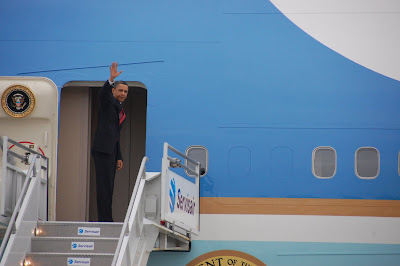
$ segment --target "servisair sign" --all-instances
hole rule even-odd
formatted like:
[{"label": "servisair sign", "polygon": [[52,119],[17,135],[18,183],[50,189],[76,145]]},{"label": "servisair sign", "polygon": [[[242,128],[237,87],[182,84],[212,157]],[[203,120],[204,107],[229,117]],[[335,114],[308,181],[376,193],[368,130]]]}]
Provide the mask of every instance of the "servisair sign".
[{"label": "servisair sign", "polygon": [[189,228],[194,234],[198,233],[199,229],[199,190],[195,183],[191,182],[171,171],[167,169],[166,188],[166,197],[164,200],[164,204],[169,206],[164,206],[165,214],[165,221],[175,224],[188,230]]}]

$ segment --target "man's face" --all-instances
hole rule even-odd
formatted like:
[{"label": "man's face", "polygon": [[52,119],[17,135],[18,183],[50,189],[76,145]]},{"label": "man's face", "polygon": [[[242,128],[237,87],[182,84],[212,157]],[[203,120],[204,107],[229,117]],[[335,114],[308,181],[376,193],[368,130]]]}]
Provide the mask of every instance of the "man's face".
[{"label": "man's face", "polygon": [[123,84],[119,84],[117,87],[112,89],[112,93],[113,95],[118,101],[123,102],[126,98],[128,94],[128,86]]}]

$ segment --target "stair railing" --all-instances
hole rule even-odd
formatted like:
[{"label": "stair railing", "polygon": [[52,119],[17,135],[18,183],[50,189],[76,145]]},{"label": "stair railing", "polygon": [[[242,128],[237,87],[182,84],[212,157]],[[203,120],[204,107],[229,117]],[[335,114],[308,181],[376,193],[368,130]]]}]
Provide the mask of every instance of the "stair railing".
[{"label": "stair railing", "polygon": [[[18,225],[21,221],[27,211],[32,211],[26,207],[28,204],[26,196],[30,187],[33,191],[32,183],[38,183],[31,181],[35,178],[38,178],[34,181],[40,179],[40,183],[46,184],[46,190],[47,190],[48,172],[48,158],[12,140],[5,136],[4,138],[0,138],[0,144],[2,144],[3,156],[3,170],[2,183],[7,178],[5,169],[8,167],[7,157],[10,155],[30,164],[25,180],[14,208],[5,234],[0,247],[0,257],[1,265],[4,265],[6,258],[3,258],[4,254],[12,233],[18,229]],[[40,203],[37,204],[37,217],[41,216],[43,218],[47,219],[47,191],[46,192],[45,206],[40,206]],[[15,145],[30,153],[30,155],[24,156],[8,150],[8,143]],[[44,170],[45,179],[41,179],[41,170]],[[45,166],[41,164],[43,159]],[[40,189],[40,185],[36,186]],[[21,207],[25,204],[25,208]],[[39,196],[39,193],[35,194]]]},{"label": "stair railing", "polygon": [[133,210],[133,208],[135,201],[139,188],[139,183],[141,183],[142,179],[146,179],[146,170],[145,165],[148,160],[149,159],[145,156],[142,160],[139,170],[136,183],[131,197],[127,212],[125,217],[124,222],[116,249],[111,266],[115,266],[117,265],[117,261],[119,257],[121,255],[121,250],[124,238],[129,235],[129,222],[130,218],[133,213],[133,211],[138,211],[137,209]]}]

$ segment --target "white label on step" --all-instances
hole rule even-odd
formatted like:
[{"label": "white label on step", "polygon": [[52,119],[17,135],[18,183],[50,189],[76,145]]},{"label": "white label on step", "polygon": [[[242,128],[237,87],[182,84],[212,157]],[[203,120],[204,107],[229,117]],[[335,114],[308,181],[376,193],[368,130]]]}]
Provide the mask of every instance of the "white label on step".
[{"label": "white label on step", "polygon": [[94,250],[94,242],[72,242],[71,245],[71,250]]},{"label": "white label on step", "polygon": [[90,227],[78,227],[78,235],[95,236],[100,236],[100,228]]},{"label": "white label on step", "polygon": [[69,257],[67,260],[67,265],[71,265],[86,266],[90,265],[90,258],[79,258]]}]

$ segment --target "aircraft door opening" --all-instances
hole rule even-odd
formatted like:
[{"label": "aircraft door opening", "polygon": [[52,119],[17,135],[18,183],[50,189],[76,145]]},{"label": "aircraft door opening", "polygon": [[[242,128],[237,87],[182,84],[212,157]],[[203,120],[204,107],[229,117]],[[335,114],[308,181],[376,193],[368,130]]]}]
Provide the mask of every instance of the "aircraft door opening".
[{"label": "aircraft door opening", "polygon": [[[59,168],[57,186],[57,220],[64,221],[97,221],[96,180],[94,162],[90,152],[97,126],[98,106],[98,94],[104,81],[73,81],[65,84],[61,91],[60,107],[59,154],[58,162]],[[128,97],[123,104],[127,118],[121,132],[121,149],[124,161],[124,167],[116,174],[114,187],[113,204],[113,217],[116,222],[123,221],[129,202],[141,161],[145,154],[146,128],[147,91],[145,86],[139,82],[127,82],[129,86]]]}]

